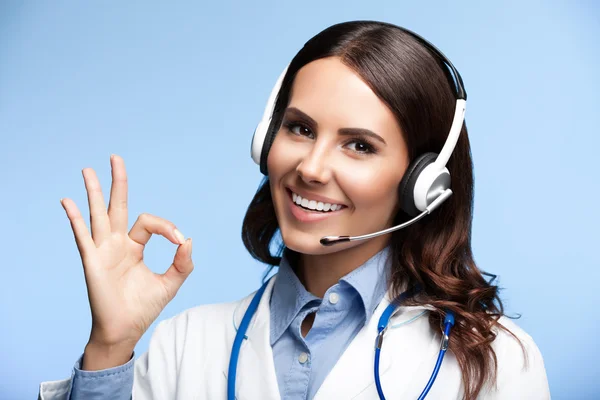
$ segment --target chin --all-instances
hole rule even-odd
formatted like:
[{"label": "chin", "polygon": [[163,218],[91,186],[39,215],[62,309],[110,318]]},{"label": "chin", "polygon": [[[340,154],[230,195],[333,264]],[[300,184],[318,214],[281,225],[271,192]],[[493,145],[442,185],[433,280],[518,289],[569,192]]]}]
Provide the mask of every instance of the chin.
[{"label": "chin", "polygon": [[319,234],[303,232],[295,230],[291,231],[286,229],[281,229],[281,236],[286,247],[298,253],[310,255],[322,255],[334,253],[351,248],[356,246],[359,242],[350,242],[342,243],[330,246],[324,246],[320,243],[320,239],[329,234]]}]

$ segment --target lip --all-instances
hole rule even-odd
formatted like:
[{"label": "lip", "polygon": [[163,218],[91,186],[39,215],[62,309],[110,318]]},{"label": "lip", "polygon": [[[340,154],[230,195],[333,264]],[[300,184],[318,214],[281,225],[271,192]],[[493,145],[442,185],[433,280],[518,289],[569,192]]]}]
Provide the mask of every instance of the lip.
[{"label": "lip", "polygon": [[[295,193],[299,195],[303,198],[307,198],[311,200],[319,201],[324,203],[337,204],[341,205],[344,207],[341,209],[348,207],[343,203],[339,202],[333,199],[322,196],[320,196],[316,194],[308,193],[298,189],[290,186],[286,186],[287,191],[290,192],[290,191]],[[289,193],[290,195],[291,197],[291,193]]]},{"label": "lip", "polygon": [[[348,207],[345,206],[339,210],[326,212],[318,212],[308,211],[298,206],[293,202],[292,197],[292,193],[291,189],[287,188],[285,189],[287,200],[287,202],[290,212],[294,218],[301,222],[318,222],[337,215],[342,212]],[[318,195],[316,197],[312,200],[317,200]],[[330,202],[329,200],[324,202]]]}]

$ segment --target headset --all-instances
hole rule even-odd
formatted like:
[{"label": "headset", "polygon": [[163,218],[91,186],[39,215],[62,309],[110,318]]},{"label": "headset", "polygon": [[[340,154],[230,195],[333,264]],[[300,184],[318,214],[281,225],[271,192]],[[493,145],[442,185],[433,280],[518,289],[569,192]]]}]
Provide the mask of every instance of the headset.
[{"label": "headset", "polygon": [[[399,185],[400,204],[403,211],[414,219],[400,225],[372,234],[352,237],[346,236],[327,236],[320,240],[323,245],[329,245],[344,241],[367,239],[405,227],[415,222],[431,212],[452,195],[451,178],[446,165],[456,145],[463,125],[467,96],[461,76],[447,57],[431,43],[419,35],[407,29],[391,24],[385,24],[394,27],[412,36],[423,45],[450,70],[453,75],[455,89],[456,103],[455,111],[450,130],[446,140],[439,154],[430,152],[417,156],[409,165]],[[289,63],[279,77],[269,96],[263,115],[254,132],[251,147],[251,156],[255,163],[260,166],[260,171],[267,176],[267,156],[279,127],[270,127],[273,115],[276,99],[289,66]]]}]

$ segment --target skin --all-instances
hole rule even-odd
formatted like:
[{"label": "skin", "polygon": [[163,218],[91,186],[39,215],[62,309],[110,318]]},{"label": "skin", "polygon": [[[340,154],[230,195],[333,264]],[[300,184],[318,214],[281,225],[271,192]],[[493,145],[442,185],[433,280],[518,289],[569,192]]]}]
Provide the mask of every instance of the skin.
[{"label": "skin", "polygon": [[[359,266],[383,248],[389,239],[387,235],[363,242],[353,242],[323,248],[318,240],[325,235],[356,235],[375,231],[389,227],[398,207],[397,187],[408,164],[407,152],[402,133],[392,113],[360,78],[335,57],[311,62],[299,71],[293,84],[290,105],[311,117],[318,125],[302,129],[298,127],[287,128],[288,113],[271,149],[268,159],[272,195],[283,238],[288,247],[302,254],[299,275],[308,290],[319,297],[340,278]],[[129,360],[138,341],[179,289],[193,269],[191,239],[185,239],[172,222],[150,214],[140,214],[128,232],[128,183],[124,160],[115,154],[111,159],[112,177],[109,206],[106,207],[99,181],[93,169],[85,168],[82,172],[87,193],[90,218],[89,231],[75,202],[67,197],[60,200],[69,220],[82,261],[92,316],[92,329],[84,353],[82,370],[99,370],[121,365]],[[290,185],[307,194],[326,196],[347,207],[321,222],[302,222],[292,214],[286,189]],[[163,274],[154,273],[144,263],[142,254],[152,234],[161,235],[178,246],[172,263]],[[384,143],[363,135],[341,135],[339,129],[348,127],[369,129],[383,139]],[[308,317],[303,325],[303,335],[310,329],[313,317]],[[365,140],[377,149],[375,154],[366,153]]]},{"label": "skin", "polygon": [[[336,57],[329,57],[311,62],[300,69],[293,82],[289,103],[281,126],[270,150],[267,162],[273,201],[283,239],[287,247],[302,254],[297,273],[308,291],[320,297],[342,277],[357,268],[382,249],[389,240],[389,234],[368,240],[342,243],[331,246],[322,246],[319,242],[321,237],[329,235],[357,235],[374,232],[391,226],[393,218],[399,209],[398,186],[409,163],[407,147],[400,127],[390,109],[353,70],[346,66]],[[303,191],[310,200],[311,194],[325,196],[345,205],[344,209],[321,221],[303,222],[292,214],[287,189],[290,187]],[[340,134],[340,128],[361,128],[370,130],[381,138],[383,142],[363,134],[349,136]],[[298,111],[308,115],[318,126],[298,118]],[[365,141],[375,148],[376,153],[368,153]]]}]

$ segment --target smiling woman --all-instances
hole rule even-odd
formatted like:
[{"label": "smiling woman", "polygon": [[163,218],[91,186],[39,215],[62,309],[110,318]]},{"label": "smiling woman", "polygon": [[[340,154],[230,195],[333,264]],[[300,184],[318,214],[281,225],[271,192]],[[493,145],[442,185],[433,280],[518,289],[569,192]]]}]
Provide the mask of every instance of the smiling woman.
[{"label": "smiling woman", "polygon": [[[114,189],[107,217],[94,175],[87,174],[86,185],[94,213],[103,232],[90,238],[73,203],[64,201],[84,262],[94,321],[90,340],[70,379],[41,383],[41,399],[93,398],[212,399],[361,399],[392,398],[549,399],[548,385],[542,356],[530,336],[504,316],[497,289],[474,262],[471,247],[473,172],[467,128],[463,123],[466,96],[459,73],[439,51],[419,36],[394,25],[372,21],[352,21],[331,26],[310,39],[289,64],[274,89],[254,138],[252,155],[266,177],[249,205],[242,227],[243,242],[253,257],[280,270],[255,293],[235,303],[195,307],[160,323],[153,334],[149,350],[134,362],[132,348],[191,271],[191,242],[185,242],[171,223],[148,215],[138,220],[129,235],[114,227],[126,221],[126,174],[121,158],[113,160]],[[148,274],[140,254],[151,233],[161,233],[180,245],[172,267],[159,279]],[[363,240],[345,240],[326,247],[321,238],[334,234],[357,236],[386,229],[410,220],[409,227]],[[279,251],[271,252],[279,233],[282,240]]]},{"label": "smiling woman", "polygon": [[[404,304],[427,307],[431,332],[438,330],[449,310],[457,317],[449,345],[452,361],[459,365],[463,384],[459,391],[468,399],[477,397],[498,383],[496,396],[512,389],[502,386],[503,378],[497,372],[522,357],[538,360],[540,364],[531,368],[540,381],[529,388],[541,399],[547,397],[547,383],[541,357],[532,339],[504,316],[496,286],[487,282],[473,260],[471,246],[473,183],[472,163],[466,126],[462,126],[455,149],[448,161],[448,169],[452,176],[452,198],[431,216],[404,230],[362,242],[344,242],[328,248],[320,244],[320,238],[333,234],[353,236],[385,229],[421,212],[405,189],[410,175],[423,170],[421,162],[441,151],[452,125],[457,90],[450,72],[455,69],[436,54],[420,37],[388,24],[369,22],[356,22],[330,27],[308,42],[291,62],[282,79],[269,129],[276,130],[263,171],[269,176],[251,203],[244,222],[243,237],[247,248],[258,260],[274,265],[290,262],[295,273],[307,291],[322,298],[338,281],[379,252],[390,253],[389,277],[386,281],[390,298],[394,298],[407,288],[418,285],[423,289]],[[270,244],[278,230],[283,238],[283,260],[270,254]],[[343,207],[334,213],[325,213],[317,209],[322,198]],[[313,319],[304,319],[302,328],[310,333]],[[497,350],[511,361],[500,358]],[[522,371],[518,365],[512,364],[516,371]],[[521,392],[518,397],[530,397]]]},{"label": "smiling woman", "polygon": [[[327,57],[310,62],[298,71],[292,87],[289,105],[284,115],[282,127],[276,135],[268,155],[268,173],[274,208],[285,245],[291,250],[308,255],[327,254],[348,259],[376,254],[390,238],[383,236],[362,244],[350,243],[334,247],[324,247],[319,242],[320,238],[336,231],[351,235],[375,231],[391,225],[398,210],[398,186],[409,163],[407,148],[399,125],[393,113],[362,79],[338,57]],[[319,201],[319,197],[331,199],[326,202],[344,206],[335,212],[324,214],[317,211],[306,211],[290,203],[288,190],[308,200]],[[340,269],[335,275],[343,276],[352,269],[352,264],[345,262],[334,262],[330,258],[328,270]],[[327,289],[335,283],[316,278]],[[302,269],[320,271],[324,270],[306,265]],[[308,221],[322,222],[318,224],[303,224]],[[308,282],[307,290],[313,291]]]}]

